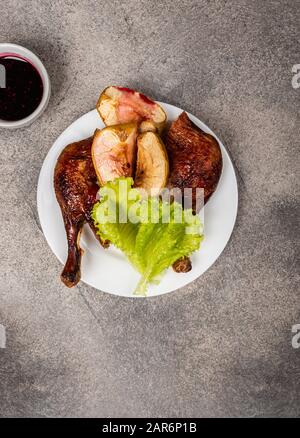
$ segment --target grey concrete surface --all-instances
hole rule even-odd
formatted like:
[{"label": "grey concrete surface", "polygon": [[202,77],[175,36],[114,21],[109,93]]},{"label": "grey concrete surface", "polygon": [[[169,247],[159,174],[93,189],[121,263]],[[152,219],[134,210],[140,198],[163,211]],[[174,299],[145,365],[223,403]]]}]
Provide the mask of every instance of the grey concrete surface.
[{"label": "grey concrete surface", "polygon": [[[300,63],[300,1],[209,0],[204,1],[172,0],[160,2],[126,0],[122,1],[41,1],[1,0],[0,41],[18,43],[35,51],[43,60],[51,77],[53,92],[49,107],[42,117],[30,127],[17,131],[0,130],[1,238],[0,323],[6,327],[6,349],[0,349],[0,413],[1,417],[154,416],[238,417],[300,416],[300,349],[292,349],[292,326],[300,322],[299,295],[299,187],[300,89],[292,89],[292,66]],[[37,180],[45,155],[59,134],[73,121],[94,106],[100,90],[111,83],[135,87],[156,98],[182,107],[200,117],[221,137],[230,152],[238,173],[240,201],[237,224],[226,250],[211,269],[188,287],[158,298],[139,300],[110,296],[82,284],[72,290],[66,289],[59,281],[61,266],[49,248],[40,229],[36,206]]]}]

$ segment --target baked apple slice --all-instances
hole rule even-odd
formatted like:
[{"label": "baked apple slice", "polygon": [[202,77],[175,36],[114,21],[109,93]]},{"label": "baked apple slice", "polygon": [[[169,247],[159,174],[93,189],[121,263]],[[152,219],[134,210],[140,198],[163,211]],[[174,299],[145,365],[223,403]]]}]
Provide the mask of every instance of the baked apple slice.
[{"label": "baked apple slice", "polygon": [[95,170],[100,184],[103,185],[107,182],[122,176],[128,177],[133,175],[135,165],[136,149],[136,142],[138,130],[138,126],[137,123],[129,123],[103,128],[105,129],[95,131],[91,152],[92,150],[92,158]]},{"label": "baked apple slice", "polygon": [[137,160],[134,186],[138,188],[142,188],[148,192],[148,194],[154,195],[158,194],[161,189],[166,186],[169,172],[169,166],[167,153],[164,145],[158,134],[151,132],[145,132],[137,136]]},{"label": "baked apple slice", "polygon": [[140,124],[140,131],[156,131],[161,132],[166,123],[167,117],[165,111],[155,102],[146,96],[132,89],[122,87],[110,86],[105,89],[101,94],[96,106],[101,117],[106,126],[110,126],[118,124],[136,122]]}]

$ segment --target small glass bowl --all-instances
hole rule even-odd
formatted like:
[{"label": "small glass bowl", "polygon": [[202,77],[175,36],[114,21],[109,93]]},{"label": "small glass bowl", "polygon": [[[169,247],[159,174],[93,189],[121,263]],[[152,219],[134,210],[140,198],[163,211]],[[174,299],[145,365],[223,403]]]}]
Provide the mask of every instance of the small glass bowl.
[{"label": "small glass bowl", "polygon": [[46,68],[42,62],[33,52],[26,48],[19,45],[14,44],[10,43],[0,43],[0,58],[4,56],[8,57],[14,57],[23,59],[29,61],[36,69],[40,75],[43,83],[43,95],[40,103],[38,107],[30,115],[25,118],[16,121],[12,121],[0,120],[0,128],[5,128],[12,129],[19,128],[27,126],[32,123],[43,113],[47,106],[50,98],[51,92],[51,86],[49,77]]}]

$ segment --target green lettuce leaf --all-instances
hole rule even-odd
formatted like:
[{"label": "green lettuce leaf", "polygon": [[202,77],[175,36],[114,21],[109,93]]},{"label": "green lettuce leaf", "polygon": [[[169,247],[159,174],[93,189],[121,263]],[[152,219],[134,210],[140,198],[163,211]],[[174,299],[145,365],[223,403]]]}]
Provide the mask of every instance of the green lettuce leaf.
[{"label": "green lettuce leaf", "polygon": [[158,283],[165,270],[181,257],[189,255],[200,248],[200,243],[203,238],[202,227],[198,216],[192,214],[192,210],[183,210],[181,205],[175,202],[170,203],[155,197],[142,198],[140,192],[136,189],[132,188],[133,182],[132,178],[122,177],[106,184],[100,191],[100,200],[93,206],[92,217],[98,232],[101,238],[110,240],[115,246],[122,250],[132,264],[142,275],[134,293],[138,295],[146,295],[149,283]]}]

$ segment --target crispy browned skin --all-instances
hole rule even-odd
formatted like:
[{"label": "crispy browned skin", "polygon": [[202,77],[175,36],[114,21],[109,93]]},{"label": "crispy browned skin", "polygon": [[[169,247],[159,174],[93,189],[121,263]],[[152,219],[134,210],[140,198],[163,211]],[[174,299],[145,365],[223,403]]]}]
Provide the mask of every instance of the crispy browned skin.
[{"label": "crispy browned skin", "polygon": [[[204,188],[204,203],[206,203],[215,190],[219,181],[222,169],[222,157],[220,147],[216,139],[212,136],[205,133],[191,121],[184,111],[171,125],[165,139],[165,143],[169,157],[170,169],[169,186],[181,189],[188,188],[194,189],[199,188]],[[196,192],[193,191],[192,207],[194,211],[202,205],[196,207]]]},{"label": "crispy browned skin", "polygon": [[[184,111],[171,125],[165,139],[165,143],[169,157],[170,169],[169,186],[181,189],[188,188],[194,189],[199,188],[204,188],[204,203],[206,203],[215,190],[220,179],[222,168],[222,157],[220,148],[216,139],[212,136],[205,133],[191,121]],[[192,268],[190,259],[185,257],[180,259],[173,264],[173,268],[175,272],[188,272]],[[195,213],[203,206],[200,199],[197,203],[196,190],[193,190],[192,201],[192,205],[185,199],[185,207],[192,207]]]},{"label": "crispy browned skin", "polygon": [[61,153],[57,161],[54,174],[54,184],[56,196],[61,209],[67,236],[68,246],[68,257],[65,266],[61,275],[61,279],[66,286],[71,287],[77,284],[80,279],[80,268],[82,251],[79,244],[80,236],[84,223],[88,222],[94,232],[95,230],[93,222],[90,216],[91,210],[95,202],[98,189],[97,179],[91,157],[91,153],[92,137],[87,139],[68,145]]},{"label": "crispy browned skin", "polygon": [[174,262],[172,266],[174,271],[178,273],[184,273],[189,272],[192,268],[192,264],[190,258],[186,256],[179,258],[178,260]]}]

